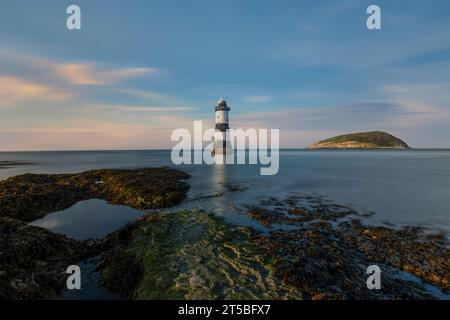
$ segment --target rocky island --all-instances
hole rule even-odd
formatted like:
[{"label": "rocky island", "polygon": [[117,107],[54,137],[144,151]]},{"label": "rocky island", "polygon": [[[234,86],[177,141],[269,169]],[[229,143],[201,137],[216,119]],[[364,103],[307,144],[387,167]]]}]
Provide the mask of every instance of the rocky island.
[{"label": "rocky island", "polygon": [[379,148],[402,149],[409,149],[409,146],[402,140],[388,133],[380,131],[371,131],[369,132],[351,133],[349,134],[341,135],[316,142],[308,146],[307,149],[375,149]]}]

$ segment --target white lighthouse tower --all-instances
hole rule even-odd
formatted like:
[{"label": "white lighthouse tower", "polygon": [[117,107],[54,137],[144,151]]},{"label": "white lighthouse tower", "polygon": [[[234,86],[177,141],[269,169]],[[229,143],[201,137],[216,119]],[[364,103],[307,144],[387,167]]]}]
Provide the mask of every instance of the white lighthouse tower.
[{"label": "white lighthouse tower", "polygon": [[227,102],[221,97],[217,102],[215,109],[215,134],[214,153],[216,161],[220,163],[219,157],[222,157],[227,154],[231,154],[233,151],[231,147],[231,144],[228,138],[229,122],[229,113],[230,109],[227,105]]}]

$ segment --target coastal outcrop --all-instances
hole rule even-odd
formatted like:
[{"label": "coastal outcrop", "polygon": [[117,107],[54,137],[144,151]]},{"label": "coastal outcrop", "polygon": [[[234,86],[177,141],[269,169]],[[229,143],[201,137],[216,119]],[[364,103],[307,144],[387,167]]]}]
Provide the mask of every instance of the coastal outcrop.
[{"label": "coastal outcrop", "polygon": [[[448,242],[444,236],[426,234],[421,228],[407,227],[397,230],[384,227],[366,226],[358,220],[362,215],[348,207],[329,203],[318,197],[301,195],[280,199],[270,198],[262,201],[260,206],[251,206],[247,213],[272,230],[269,234],[262,234],[250,228],[231,225],[220,218],[202,211],[192,210],[148,215],[107,237],[105,241],[106,250],[98,268],[108,288],[128,299],[424,299],[449,298],[450,263],[448,259],[450,252]],[[382,271],[382,290],[369,290],[367,286],[367,268],[372,265],[378,265]],[[434,291],[429,288],[434,285]]]},{"label": "coastal outcrop", "polygon": [[67,277],[66,270],[68,266],[104,250],[104,244],[100,241],[77,241],[49,231],[43,228],[28,225],[27,223],[42,217],[49,213],[67,208],[79,201],[95,198],[104,199],[111,203],[125,205],[140,209],[160,208],[173,206],[183,200],[189,188],[186,180],[190,176],[183,172],[166,168],[149,168],[132,170],[96,170],[75,174],[27,174],[10,178],[0,182],[0,299],[47,299],[54,298],[59,290],[65,286]]},{"label": "coastal outcrop", "polygon": [[114,204],[126,205],[140,210],[169,207],[178,204],[184,199],[189,187],[186,181],[190,176],[182,171],[165,168],[147,168],[130,170],[118,169],[94,170],[73,174],[26,174],[9,178],[0,182],[0,216],[9,217],[28,222],[41,218],[49,213],[65,209],[82,200],[95,199],[102,199]]},{"label": "coastal outcrop", "polygon": [[196,210],[186,210],[173,213],[153,214],[142,217],[122,230],[109,236],[105,242],[112,244],[111,249],[104,254],[99,267],[107,287],[129,299],[301,299],[301,294],[294,286],[286,285],[274,274],[274,259],[261,250],[255,240],[256,233],[251,228],[229,225],[215,215]]},{"label": "coastal outcrop", "polygon": [[[426,287],[425,283],[433,284],[447,294],[448,299],[450,292],[450,249],[448,241],[444,235],[436,234],[432,235],[417,227],[407,227],[397,230],[385,227],[366,226],[359,219],[359,213],[346,207],[323,202],[320,198],[299,196],[292,196],[281,200],[273,198],[263,201],[260,206],[252,206],[247,213],[271,229],[269,236],[260,237],[258,241],[268,254],[276,258],[276,274],[288,284],[293,285],[301,291],[305,298],[312,299],[425,299],[436,298]],[[378,265],[382,271],[382,290],[368,290],[365,281],[367,277],[366,270],[369,265]],[[290,231],[275,229],[276,225],[291,226]]]},{"label": "coastal outcrop", "polygon": [[316,142],[308,146],[308,149],[375,149],[380,148],[403,149],[409,149],[409,146],[402,140],[388,133],[380,131],[373,131],[369,132],[364,132],[341,135]]},{"label": "coastal outcrop", "polygon": [[47,299],[53,297],[58,290],[62,289],[66,282],[67,275],[65,273],[68,266],[77,262],[87,256],[93,247],[90,241],[78,241],[50,232],[45,229],[28,225],[23,222],[7,217],[0,217],[0,299],[20,300],[27,299]]}]

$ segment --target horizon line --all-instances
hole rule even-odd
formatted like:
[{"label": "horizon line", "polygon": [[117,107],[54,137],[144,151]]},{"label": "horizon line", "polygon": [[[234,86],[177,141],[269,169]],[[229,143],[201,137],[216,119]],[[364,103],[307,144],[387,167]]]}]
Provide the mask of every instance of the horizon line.
[{"label": "horizon line", "polygon": [[[44,149],[40,150],[0,150],[0,153],[13,153],[54,152],[115,152],[119,151],[122,152],[145,151],[170,151],[173,150],[169,148],[165,149],[157,148],[154,149],[150,148],[148,149],[77,149],[47,150]],[[279,148],[280,151],[298,150],[319,151],[341,151],[364,150],[368,151],[373,150],[385,150],[400,151],[423,150],[450,150],[450,147],[411,147],[408,149],[382,148],[367,148],[332,149],[309,149],[306,147],[287,147],[285,148]],[[260,149],[235,149],[238,150],[253,151],[257,151]],[[203,151],[206,149],[190,149],[190,151]],[[262,150],[271,150],[270,148]]]}]

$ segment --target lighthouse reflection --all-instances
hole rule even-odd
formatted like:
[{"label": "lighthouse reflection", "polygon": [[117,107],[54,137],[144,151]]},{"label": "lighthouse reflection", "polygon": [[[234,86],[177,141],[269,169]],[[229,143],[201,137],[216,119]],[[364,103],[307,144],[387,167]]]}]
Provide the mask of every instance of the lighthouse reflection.
[{"label": "lighthouse reflection", "polygon": [[[227,209],[227,200],[226,194],[228,181],[227,176],[227,170],[230,170],[226,164],[219,164],[215,163],[217,164],[212,165],[212,184],[215,190],[219,196],[213,199],[212,204],[217,212],[225,213]],[[214,156],[217,157],[218,155]]]}]

